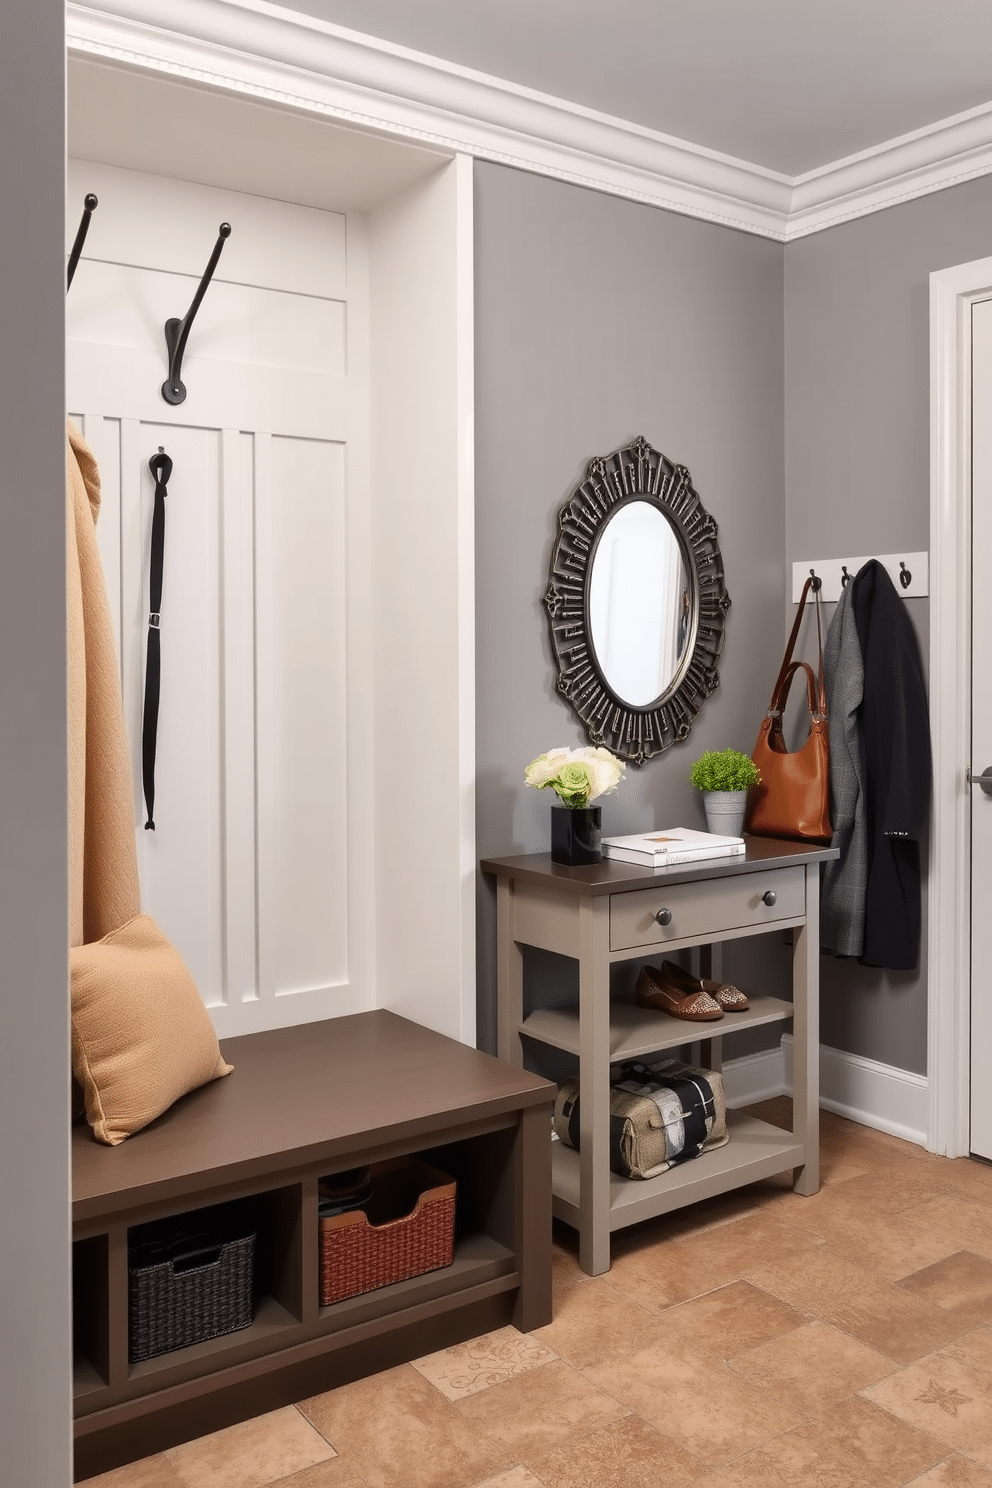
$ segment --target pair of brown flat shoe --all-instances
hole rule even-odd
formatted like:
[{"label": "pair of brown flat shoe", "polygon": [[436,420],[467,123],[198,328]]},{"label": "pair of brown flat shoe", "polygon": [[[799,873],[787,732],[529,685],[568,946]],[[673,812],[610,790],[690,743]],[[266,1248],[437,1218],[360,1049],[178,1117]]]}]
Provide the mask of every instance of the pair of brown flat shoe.
[{"label": "pair of brown flat shoe", "polygon": [[723,1017],[725,1011],[743,1011],[749,1007],[748,997],[736,987],[708,979],[695,978],[674,963],[665,960],[660,968],[645,966],[639,974],[635,993],[637,1005],[667,1012],[673,1016],[690,1021],[714,1021]]}]

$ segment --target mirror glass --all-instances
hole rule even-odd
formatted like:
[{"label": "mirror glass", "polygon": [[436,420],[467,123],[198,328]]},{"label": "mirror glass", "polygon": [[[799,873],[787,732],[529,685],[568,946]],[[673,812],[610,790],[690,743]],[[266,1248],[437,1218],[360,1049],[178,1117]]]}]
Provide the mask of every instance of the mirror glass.
[{"label": "mirror glass", "polygon": [[658,504],[635,499],[618,507],[605,524],[591,564],[589,587],[589,620],[592,643],[602,674],[614,694],[630,707],[647,708],[672,687],[692,639],[692,586],[686,558],[673,525]]}]

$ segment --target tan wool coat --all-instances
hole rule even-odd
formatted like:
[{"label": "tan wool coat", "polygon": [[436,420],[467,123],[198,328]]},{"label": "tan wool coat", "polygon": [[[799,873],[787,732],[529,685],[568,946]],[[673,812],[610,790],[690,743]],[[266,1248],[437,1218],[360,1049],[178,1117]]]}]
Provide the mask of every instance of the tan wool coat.
[{"label": "tan wool coat", "polygon": [[98,941],[140,913],[132,779],[123,712],[120,679],[105,582],[94,528],[100,507],[100,480],[94,456],[73,425],[69,424],[67,459],[67,563],[69,783],[70,946]]}]

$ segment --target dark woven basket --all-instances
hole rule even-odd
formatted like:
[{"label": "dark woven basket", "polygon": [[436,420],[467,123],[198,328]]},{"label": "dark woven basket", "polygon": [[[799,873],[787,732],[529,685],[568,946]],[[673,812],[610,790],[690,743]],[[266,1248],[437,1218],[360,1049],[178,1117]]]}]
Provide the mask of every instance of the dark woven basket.
[{"label": "dark woven basket", "polygon": [[247,1327],[252,1320],[253,1269],[255,1233],[226,1241],[202,1234],[161,1244],[142,1245],[129,1260],[129,1359],[136,1362]]},{"label": "dark woven basket", "polygon": [[[366,1210],[354,1210],[320,1219],[320,1298],[323,1306],[453,1264],[456,1183],[447,1175],[416,1158],[398,1164],[390,1164],[372,1172],[373,1196]],[[394,1217],[397,1207],[405,1211]]]}]

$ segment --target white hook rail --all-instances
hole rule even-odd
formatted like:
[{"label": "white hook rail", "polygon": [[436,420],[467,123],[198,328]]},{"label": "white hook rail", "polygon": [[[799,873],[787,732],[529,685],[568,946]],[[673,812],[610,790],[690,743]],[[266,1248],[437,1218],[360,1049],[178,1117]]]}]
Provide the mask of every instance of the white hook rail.
[{"label": "white hook rail", "polygon": [[862,566],[873,556],[885,567],[898,592],[907,598],[928,596],[929,590],[929,552],[917,552],[886,555],[870,555],[859,557],[799,560],[792,564],[792,603],[798,603],[805,583],[812,571],[821,581],[820,598],[826,602],[836,602],[840,599],[845,573],[852,581]]}]

